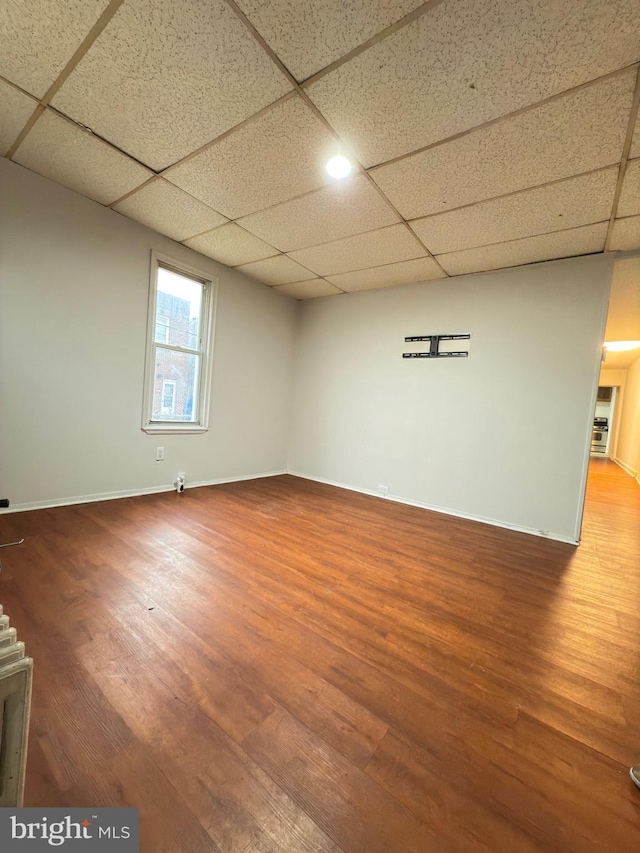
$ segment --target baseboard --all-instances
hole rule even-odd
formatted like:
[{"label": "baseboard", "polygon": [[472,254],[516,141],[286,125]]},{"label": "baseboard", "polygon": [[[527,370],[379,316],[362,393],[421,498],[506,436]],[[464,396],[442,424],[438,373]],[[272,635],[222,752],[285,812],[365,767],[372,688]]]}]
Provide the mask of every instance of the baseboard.
[{"label": "baseboard", "polygon": [[639,472],[635,469],[627,464],[617,457],[613,457],[613,461],[620,467],[628,474],[635,479],[638,480]]},{"label": "baseboard", "polygon": [[254,474],[200,481],[186,483],[186,488],[194,488],[208,486],[219,485],[227,483],[239,482],[284,475],[289,472],[285,469]]},{"label": "baseboard", "polygon": [[540,530],[512,524],[489,518],[461,512],[443,507],[392,495],[382,495],[378,492],[322,478],[312,476],[291,470],[288,470],[290,475],[371,496],[384,500],[390,500],[394,502],[416,507],[441,514],[473,521],[500,528],[561,542],[575,546],[579,544],[579,540],[569,537],[565,537]]},{"label": "baseboard", "polygon": [[[76,496],[65,498],[12,505],[8,508],[0,510],[0,515],[21,512],[65,506],[135,497],[174,491],[175,484],[160,486]],[[186,483],[185,488],[188,489],[269,477],[287,474],[286,470],[274,471],[234,477],[220,478]]]},{"label": "baseboard", "polygon": [[[540,531],[536,529],[510,524],[494,519],[456,511],[451,509],[422,502],[391,495],[382,496],[376,491],[366,489],[339,482],[312,476],[295,471],[285,469],[246,475],[189,482],[185,485],[187,489],[196,488],[277,476],[286,474],[374,497],[399,503],[454,517],[461,518],[513,531],[574,545],[580,544],[574,539]],[[60,499],[19,504],[0,510],[0,515],[5,514],[119,499],[173,491],[175,486],[171,484],[162,486],[78,496]],[[615,461],[627,470],[619,461]]]}]

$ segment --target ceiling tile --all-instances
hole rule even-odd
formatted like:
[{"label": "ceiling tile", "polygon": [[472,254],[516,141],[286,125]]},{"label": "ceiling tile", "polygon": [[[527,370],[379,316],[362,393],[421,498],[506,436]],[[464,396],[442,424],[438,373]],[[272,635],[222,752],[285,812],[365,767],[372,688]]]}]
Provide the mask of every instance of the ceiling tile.
[{"label": "ceiling tile", "polygon": [[625,217],[640,213],[640,159],[628,161],[627,165],[617,211],[617,216],[621,217]]},{"label": "ceiling tile", "polygon": [[289,253],[292,258],[320,275],[330,275],[424,256],[428,254],[409,230],[401,223],[332,242],[319,245]]},{"label": "ceiling tile", "polygon": [[322,279],[319,278],[308,281],[296,282],[274,287],[273,289],[300,300],[341,294],[341,290]]},{"label": "ceiling tile", "polygon": [[277,250],[234,223],[229,224],[186,241],[185,244],[197,251],[229,266],[237,266],[277,255]]},{"label": "ceiling tile", "polygon": [[20,164],[103,204],[111,203],[152,176],[151,172],[72,122],[46,109],[19,148],[13,159]]},{"label": "ceiling tile", "polygon": [[4,81],[0,80],[0,156],[5,155],[18,136],[38,105],[37,101]]},{"label": "ceiling tile", "polygon": [[624,219],[616,219],[614,224],[610,246],[610,250],[615,251],[625,251],[629,250],[640,249],[640,216],[634,216]]},{"label": "ceiling tile", "polygon": [[310,272],[285,255],[278,256],[236,267],[239,271],[268,285],[278,285],[312,279],[316,277],[314,273]]},{"label": "ceiling tile", "polygon": [[309,86],[308,93],[347,143],[352,145],[362,163],[371,166],[448,137],[635,62],[640,58],[640,36],[637,0],[514,0],[503,4],[491,0],[447,0]]},{"label": "ceiling tile", "polygon": [[606,170],[568,179],[546,186],[479,203],[449,212],[411,221],[410,225],[431,252],[437,254],[456,251],[575,227],[609,219],[618,175],[618,166]]},{"label": "ceiling tile", "polygon": [[405,159],[373,170],[371,175],[405,218],[412,219],[610,165],[620,161],[635,81],[635,71],[631,70],[508,119],[499,122]]},{"label": "ceiling tile", "polygon": [[374,3],[369,0],[315,0],[304,3],[293,3],[289,0],[277,0],[267,3],[262,0],[239,0],[239,5],[297,80],[302,81],[358,46],[420,6],[424,0],[378,0]]},{"label": "ceiling tile", "polygon": [[432,258],[426,257],[358,271],[329,277],[328,280],[347,292],[388,287],[416,282],[445,278],[443,271]]},{"label": "ceiling tile", "polygon": [[177,241],[182,241],[191,236],[222,224],[227,220],[223,216],[176,187],[161,179],[156,179],[113,207],[119,212]]},{"label": "ceiling tile", "polygon": [[385,226],[399,221],[397,216],[364,175],[359,175],[350,179],[332,183],[325,188],[297,199],[293,199],[270,209],[241,218],[240,223],[250,231],[283,251],[290,251]]},{"label": "ceiling tile", "polygon": [[337,148],[333,138],[302,99],[295,95],[278,104],[186,162],[171,169],[164,175],[167,179],[233,219],[305,193],[331,181],[324,169],[324,165]]},{"label": "ceiling tile", "polygon": [[109,0],[11,0],[0,4],[0,74],[40,98],[46,93],[107,6]]},{"label": "ceiling tile", "polygon": [[438,260],[450,275],[459,275],[497,269],[548,260],[599,252],[603,251],[608,223],[599,223],[573,229],[546,234],[437,256]]},{"label": "ceiling tile", "polygon": [[64,84],[52,102],[56,107],[156,170],[162,169],[203,145],[280,97],[292,87],[224,0],[181,0],[127,0]]}]

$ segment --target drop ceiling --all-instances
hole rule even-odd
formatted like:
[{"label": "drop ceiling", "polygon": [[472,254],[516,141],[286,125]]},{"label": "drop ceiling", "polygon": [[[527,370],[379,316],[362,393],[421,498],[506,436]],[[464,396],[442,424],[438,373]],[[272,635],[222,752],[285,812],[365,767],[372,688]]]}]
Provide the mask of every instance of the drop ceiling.
[{"label": "drop ceiling", "polygon": [[[0,154],[291,296],[302,299],[429,280],[583,254],[640,249],[640,140],[639,103],[640,23],[638,0],[429,0],[307,0],[13,0],[0,6]],[[327,160],[341,152],[355,163],[352,176],[336,182],[323,169]]]}]

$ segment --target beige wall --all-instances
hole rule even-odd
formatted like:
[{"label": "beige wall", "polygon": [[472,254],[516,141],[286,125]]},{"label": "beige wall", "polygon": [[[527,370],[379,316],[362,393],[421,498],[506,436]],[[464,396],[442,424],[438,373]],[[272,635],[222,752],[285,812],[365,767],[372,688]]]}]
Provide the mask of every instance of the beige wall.
[{"label": "beige wall", "polygon": [[[374,493],[382,483],[396,499],[575,542],[578,536],[613,260],[604,256],[532,265],[498,272],[310,301],[303,304],[296,359],[292,435],[288,469],[302,475]],[[470,357],[454,359],[402,359],[405,335],[469,332],[472,340],[461,342]]]},{"label": "beige wall", "polygon": [[604,368],[600,370],[600,378],[599,382],[600,386],[623,387],[624,385],[626,374],[626,369],[614,369],[612,370]]},{"label": "beige wall", "polygon": [[640,469],[640,357],[626,370],[626,378],[623,403],[620,416],[620,423],[616,453],[616,460],[622,463],[633,476],[637,476]]},{"label": "beige wall", "polygon": [[[5,160],[0,160],[0,427],[0,497],[9,497],[14,508],[169,488],[180,471],[187,474],[187,485],[285,470],[298,303],[77,194]],[[219,280],[211,391],[210,431],[202,435],[146,435],[141,428],[150,254],[153,249],[199,269]],[[165,462],[155,463],[157,445],[165,446]]]}]

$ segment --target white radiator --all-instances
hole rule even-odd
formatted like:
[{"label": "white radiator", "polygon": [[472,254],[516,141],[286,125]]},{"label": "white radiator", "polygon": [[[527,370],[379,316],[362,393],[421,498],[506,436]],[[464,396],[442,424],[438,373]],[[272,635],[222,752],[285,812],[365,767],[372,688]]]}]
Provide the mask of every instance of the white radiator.
[{"label": "white radiator", "polygon": [[0,606],[0,807],[21,807],[23,803],[31,695],[33,660],[25,656],[25,644],[17,641],[16,629],[10,626],[8,617],[3,616],[2,604]]}]

